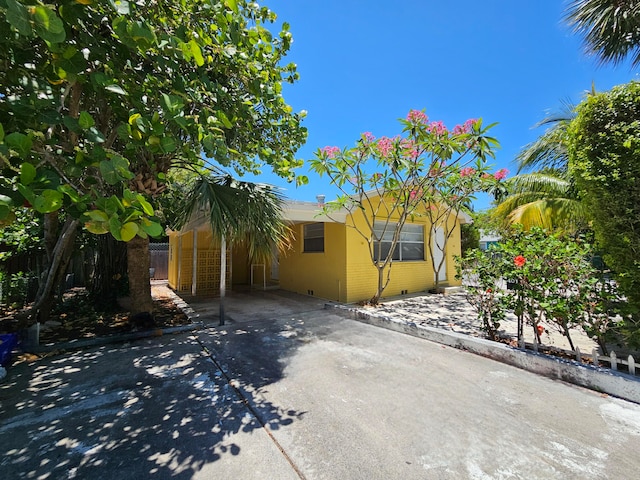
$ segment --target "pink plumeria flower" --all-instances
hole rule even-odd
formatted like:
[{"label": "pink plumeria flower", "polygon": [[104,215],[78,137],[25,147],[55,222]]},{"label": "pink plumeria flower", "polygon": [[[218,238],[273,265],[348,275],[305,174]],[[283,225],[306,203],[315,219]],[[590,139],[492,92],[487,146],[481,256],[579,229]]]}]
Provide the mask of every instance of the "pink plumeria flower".
[{"label": "pink plumeria flower", "polygon": [[406,118],[409,122],[417,124],[426,124],[428,120],[428,118],[426,114],[422,111],[416,110],[410,110]]},{"label": "pink plumeria flower", "polygon": [[447,133],[447,129],[443,122],[441,121],[434,121],[429,125],[429,129],[432,133],[436,133],[438,135],[442,135],[446,133]]},{"label": "pink plumeria flower", "polygon": [[363,139],[367,142],[369,143],[374,141],[375,140],[375,136],[370,132],[364,132],[362,135]]},{"label": "pink plumeria flower", "polygon": [[327,156],[329,158],[333,159],[340,151],[339,147],[331,146],[326,146],[321,149],[321,152]]},{"label": "pink plumeria flower", "polygon": [[378,149],[382,157],[387,157],[391,151],[393,147],[393,143],[392,140],[387,137],[382,137],[378,140],[377,145]]},{"label": "pink plumeria flower", "polygon": [[459,124],[454,127],[453,132],[454,135],[460,135],[466,133],[467,133],[464,126]]},{"label": "pink plumeria flower", "polygon": [[465,132],[467,133],[471,133],[475,124],[477,121],[477,119],[469,119],[467,120],[466,120],[463,126]]},{"label": "pink plumeria flower", "polygon": [[503,168],[494,173],[494,178],[497,180],[502,180],[506,178],[508,173],[509,173],[507,169]]}]

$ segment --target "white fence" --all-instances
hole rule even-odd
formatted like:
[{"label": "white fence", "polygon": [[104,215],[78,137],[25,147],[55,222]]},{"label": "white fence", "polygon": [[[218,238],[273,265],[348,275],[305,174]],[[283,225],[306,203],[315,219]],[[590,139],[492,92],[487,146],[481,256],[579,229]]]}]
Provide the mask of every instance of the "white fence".
[{"label": "white fence", "polygon": [[612,370],[616,371],[621,370],[625,370],[632,375],[640,375],[640,371],[637,371],[635,358],[631,354],[626,358],[619,358],[613,350],[608,356],[599,354],[597,349],[593,349],[591,354],[582,353],[578,347],[573,351],[545,345],[536,342],[532,343],[527,342],[523,344],[521,341],[520,348],[530,349],[535,351],[550,352],[561,355],[566,358],[570,358],[580,363],[587,363],[596,366],[605,366],[609,365]]}]

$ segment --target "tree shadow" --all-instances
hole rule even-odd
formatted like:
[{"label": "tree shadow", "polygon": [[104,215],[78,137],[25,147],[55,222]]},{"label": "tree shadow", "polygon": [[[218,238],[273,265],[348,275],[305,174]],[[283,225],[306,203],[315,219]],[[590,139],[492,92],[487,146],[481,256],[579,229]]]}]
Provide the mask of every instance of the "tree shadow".
[{"label": "tree shadow", "polygon": [[268,355],[260,357],[252,344],[244,345],[250,351],[256,351],[238,376],[220,369],[217,362],[201,346],[205,343],[233,348],[233,338],[249,341],[249,336],[233,331],[212,330],[194,336],[186,334],[141,341],[125,346],[108,346],[51,357],[29,364],[19,364],[10,369],[10,374],[0,386],[0,477],[5,478],[98,478],[102,479],[151,478],[189,479],[208,465],[230,456],[238,456],[244,448],[250,456],[267,455],[265,448],[278,452],[266,435],[255,435],[266,423],[271,430],[290,424],[304,415],[293,410],[284,410],[265,399],[260,393],[268,384],[282,378],[284,360],[296,346],[296,341],[283,342]]},{"label": "tree shadow", "polygon": [[482,337],[486,336],[481,329],[481,324],[477,317],[477,313],[467,301],[465,295],[460,293],[451,295],[430,294],[417,296],[385,303],[378,307],[378,312],[392,318],[396,318],[422,325],[453,331],[459,333]]}]

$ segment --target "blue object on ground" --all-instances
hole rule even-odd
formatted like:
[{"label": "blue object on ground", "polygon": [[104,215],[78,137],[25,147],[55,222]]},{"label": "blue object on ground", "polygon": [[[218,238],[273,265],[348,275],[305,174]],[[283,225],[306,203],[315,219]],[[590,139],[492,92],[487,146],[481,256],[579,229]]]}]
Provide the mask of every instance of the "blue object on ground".
[{"label": "blue object on ground", "polygon": [[8,364],[11,358],[11,353],[13,349],[18,343],[18,335],[14,333],[9,334],[0,334],[0,365],[5,366]]}]

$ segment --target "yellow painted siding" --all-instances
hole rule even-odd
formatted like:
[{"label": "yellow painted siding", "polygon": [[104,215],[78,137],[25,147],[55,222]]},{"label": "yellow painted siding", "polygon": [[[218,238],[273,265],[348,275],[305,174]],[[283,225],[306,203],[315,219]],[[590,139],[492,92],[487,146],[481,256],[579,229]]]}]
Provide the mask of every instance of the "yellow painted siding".
[{"label": "yellow painted siding", "polygon": [[[378,273],[372,262],[367,241],[353,228],[347,228],[347,281],[348,289],[347,302],[353,302],[370,299],[377,292]],[[423,291],[433,286],[433,270],[425,247],[425,259],[421,261],[409,261],[401,262],[397,261],[392,263],[390,281],[383,293],[385,297],[399,295],[405,290],[409,293]],[[410,223],[424,225],[424,236],[426,244],[428,232],[425,218],[417,217]],[[359,216],[354,219],[361,230],[366,229],[363,217]],[[384,281],[386,281],[387,269],[385,273]]]},{"label": "yellow painted siding", "polygon": [[324,253],[303,253],[303,224],[297,224],[293,226],[295,236],[292,249],[281,255],[279,271],[280,283],[281,288],[301,294],[308,294],[338,301],[347,301],[345,261],[346,245],[345,226],[337,223],[324,223]]},{"label": "yellow painted siding", "polygon": [[178,261],[179,262],[178,269],[178,284],[177,291],[191,293],[193,253],[193,232],[190,231],[180,235],[180,251]]},{"label": "yellow painted siding", "polygon": [[[355,219],[348,218],[347,225],[333,222],[324,224],[324,253],[304,253],[303,248],[303,224],[293,224],[294,238],[291,250],[280,254],[279,265],[279,282],[281,288],[301,294],[307,294],[343,302],[353,302],[370,299],[377,290],[377,270],[372,264],[366,240],[354,229],[348,226],[349,222],[356,221],[362,230],[364,219],[359,212]],[[425,291],[434,286],[434,273],[429,252],[429,221],[427,217],[416,216],[407,223],[424,225],[425,257],[422,261],[393,262],[391,270],[391,280],[383,293],[383,297]],[[193,230],[181,233],[170,234],[169,285],[179,292],[192,293],[193,252]],[[196,294],[217,294],[219,286],[220,252],[219,242],[213,241],[210,230],[202,228],[198,230],[198,248],[197,257],[198,273]],[[241,244],[235,244],[227,253],[227,285],[249,284],[252,270],[254,275],[254,287],[261,287],[263,283],[263,266],[251,266],[246,248]],[[451,217],[448,222],[455,227],[446,247],[446,285],[460,285],[459,281],[455,279],[455,263],[453,257],[460,254],[460,229],[456,217]],[[267,284],[273,284],[271,277],[271,265],[268,261],[264,266]]]},{"label": "yellow painted siding", "polygon": [[[351,303],[370,299],[375,293],[377,289],[378,276],[377,269],[373,266],[367,242],[354,228],[346,227],[346,295],[344,301]],[[425,257],[423,261],[392,262],[390,280],[383,293],[384,297],[396,296],[404,292],[413,293],[425,291],[435,286],[435,277],[429,250],[429,230],[431,226],[427,217],[416,216],[406,223],[422,224],[424,229]],[[455,229],[447,243],[445,251],[446,261],[445,266],[447,273],[447,279],[440,284],[453,285],[459,285],[460,281],[455,279],[456,274],[454,256],[460,255],[460,232],[456,217],[452,216],[448,219],[449,225]],[[366,231],[363,215],[359,214],[346,222],[355,222],[362,231]],[[387,270],[383,281],[386,281]]]},{"label": "yellow painted siding", "polygon": [[[220,277],[220,246],[219,241],[214,241],[210,230],[201,229],[197,231],[196,284],[196,295],[206,294],[210,295],[219,293]],[[170,236],[169,285],[175,290],[182,293],[192,293],[194,248],[193,241],[193,230],[181,234],[173,232]],[[231,275],[231,251],[227,248],[227,262],[226,277],[227,283],[230,287],[232,280]]]},{"label": "yellow painted siding", "polygon": [[250,285],[253,273],[253,286],[257,288],[262,288],[266,283],[267,287],[275,282],[271,277],[272,260],[256,262],[251,262],[248,249],[245,243],[241,242],[233,246],[232,250],[233,254],[233,285]]},{"label": "yellow painted siding", "polygon": [[455,257],[461,255],[461,248],[460,225],[453,216],[449,218],[449,223],[454,229],[446,245],[446,263],[447,277],[446,284],[450,286],[457,286],[461,285],[461,280],[456,279],[456,268]]},{"label": "yellow painted siding", "polygon": [[178,262],[177,260],[179,248],[178,236],[177,232],[173,232],[169,234],[169,248],[168,271],[168,281],[169,287],[175,290],[177,289],[178,279]]},{"label": "yellow painted siding", "polygon": [[233,274],[232,279],[234,285],[248,285],[250,282],[249,255],[246,246],[240,244],[232,246],[232,258],[233,262],[232,269]]}]

